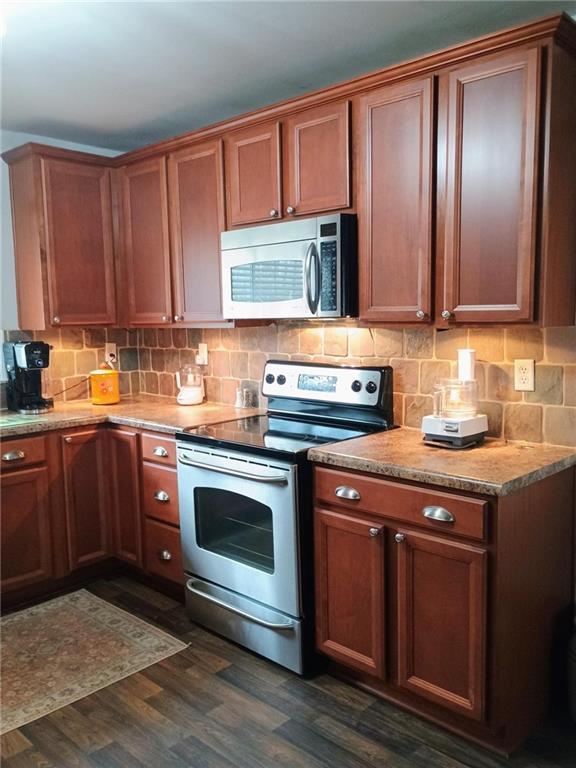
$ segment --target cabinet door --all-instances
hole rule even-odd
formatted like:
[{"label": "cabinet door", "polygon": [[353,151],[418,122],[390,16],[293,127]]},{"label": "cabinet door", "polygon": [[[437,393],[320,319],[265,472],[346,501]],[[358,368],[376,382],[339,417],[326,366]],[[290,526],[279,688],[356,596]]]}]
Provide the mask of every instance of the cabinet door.
[{"label": "cabinet door", "polygon": [[384,604],[384,538],[382,525],[363,519],[316,508],[315,513],[316,630],[316,646],[318,650],[352,668],[380,676],[384,675],[384,635],[385,631]]},{"label": "cabinet door", "polygon": [[105,463],[105,432],[95,429],[90,429],[85,431],[61,435],[62,457],[69,556],[71,570],[105,559],[110,553],[110,543],[108,513],[107,477]]},{"label": "cabinet door", "polygon": [[477,720],[483,719],[484,710],[485,650],[486,625],[485,604],[486,580],[486,550],[469,545],[438,538],[422,533],[399,531],[396,536],[398,592],[397,597],[397,670],[399,686],[449,709]]},{"label": "cabinet door", "polygon": [[138,434],[127,430],[111,429],[108,433],[110,462],[111,498],[111,510],[113,529],[115,555],[121,559],[139,566],[142,566],[142,541],[139,472],[140,465],[138,451]]},{"label": "cabinet door", "polygon": [[122,219],[124,280],[128,302],[128,319],[131,325],[165,323],[171,320],[172,312],[166,162],[164,156],[142,161],[120,169],[123,215]]},{"label": "cabinet door", "polygon": [[312,213],[346,208],[350,205],[349,126],[349,102],[345,101],[304,111],[286,120],[286,161],[285,170],[286,192],[286,212],[293,208],[292,215],[308,215]]},{"label": "cabinet door", "polygon": [[102,166],[44,158],[42,160],[48,288],[51,321],[53,325],[93,325],[112,324],[116,321],[110,170]]},{"label": "cabinet door", "polygon": [[170,220],[173,255],[172,269],[174,288],[174,308],[179,322],[210,321],[222,320],[221,278],[220,269],[220,232],[225,229],[223,174],[223,153],[221,140],[197,145],[170,155],[168,165],[170,192]]},{"label": "cabinet door", "polygon": [[444,281],[443,310],[448,318],[461,322],[509,322],[528,321],[533,318],[534,292],[534,260],[536,221],[537,154],[540,75],[539,52],[536,48],[488,58],[450,72],[445,87],[447,91],[447,114],[444,255]]},{"label": "cabinet door", "polygon": [[46,466],[3,473],[1,479],[1,584],[3,593],[53,578],[52,543],[50,513],[48,471]]},{"label": "cabinet door", "polygon": [[359,201],[360,231],[360,315],[363,320],[382,322],[425,322],[430,320],[431,304],[432,213],[433,167],[433,79],[428,78],[384,87],[367,95],[360,100],[359,130],[361,137],[361,182],[362,196]]},{"label": "cabinet door", "polygon": [[226,165],[228,200],[228,222],[230,226],[242,225],[269,220],[273,221],[282,215],[280,152],[280,124],[276,123],[253,126],[233,134],[226,140]]}]

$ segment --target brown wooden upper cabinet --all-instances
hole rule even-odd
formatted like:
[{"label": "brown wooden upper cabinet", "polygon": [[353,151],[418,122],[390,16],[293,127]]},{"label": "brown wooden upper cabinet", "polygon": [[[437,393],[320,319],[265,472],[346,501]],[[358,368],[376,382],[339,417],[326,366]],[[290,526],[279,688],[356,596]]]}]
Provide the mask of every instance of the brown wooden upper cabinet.
[{"label": "brown wooden upper cabinet", "polygon": [[360,225],[360,313],[363,320],[378,322],[403,322],[430,321],[431,315],[432,228],[434,106],[434,83],[432,77],[382,87],[362,97],[358,106],[358,119],[362,142],[359,207]]},{"label": "brown wooden upper cabinet", "polygon": [[107,158],[28,144],[2,155],[10,167],[10,174],[19,322],[21,328],[40,330],[48,326],[79,325],[110,325],[116,322],[115,277],[110,172]]},{"label": "brown wooden upper cabinet", "polygon": [[443,319],[466,323],[485,322],[527,322],[534,318],[537,211],[538,153],[540,98],[540,52],[538,48],[529,48],[482,59],[452,70],[443,78],[441,94],[441,140],[445,145],[445,161],[442,165],[440,182],[444,190],[440,199],[440,215],[443,219],[443,280],[440,313]]},{"label": "brown wooden upper cabinet", "polygon": [[344,101],[313,108],[297,113],[285,121],[286,138],[285,145],[284,183],[285,215],[307,215],[350,207],[349,106],[349,101]]},{"label": "brown wooden upper cabinet", "polygon": [[170,226],[172,250],[172,270],[174,318],[175,322],[217,321],[222,320],[220,253],[220,232],[225,229],[223,164],[222,140],[218,140],[194,145],[170,155],[168,161],[170,209]]},{"label": "brown wooden upper cabinet", "polygon": [[229,135],[226,139],[227,204],[228,220],[231,226],[245,225],[279,218],[282,214],[280,122],[252,126]]},{"label": "brown wooden upper cabinet", "polygon": [[349,101],[340,101],[297,112],[284,120],[249,127],[231,134],[226,138],[226,157],[228,220],[230,226],[245,225],[299,215],[308,215],[350,207],[350,150]]},{"label": "brown wooden upper cabinet", "polygon": [[147,159],[119,169],[119,179],[122,199],[123,277],[128,312],[127,321],[132,325],[150,325],[170,322],[172,317],[172,298],[170,274],[170,259],[166,159],[162,156]]}]

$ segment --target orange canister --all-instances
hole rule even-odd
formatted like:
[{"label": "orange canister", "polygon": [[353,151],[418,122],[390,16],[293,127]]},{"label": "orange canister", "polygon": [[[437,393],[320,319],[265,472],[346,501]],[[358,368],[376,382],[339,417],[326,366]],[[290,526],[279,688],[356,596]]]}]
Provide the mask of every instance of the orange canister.
[{"label": "orange canister", "polygon": [[97,405],[101,405],[114,404],[120,402],[119,381],[119,372],[111,368],[104,363],[101,369],[90,371],[90,383],[92,404]]}]

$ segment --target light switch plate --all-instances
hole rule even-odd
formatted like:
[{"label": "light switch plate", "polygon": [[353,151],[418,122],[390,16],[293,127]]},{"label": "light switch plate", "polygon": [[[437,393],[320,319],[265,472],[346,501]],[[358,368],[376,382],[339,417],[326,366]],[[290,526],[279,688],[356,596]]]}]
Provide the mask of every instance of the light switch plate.
[{"label": "light switch plate", "polygon": [[535,361],[532,359],[516,359],[514,362],[514,389],[517,391],[534,391],[535,387]]}]

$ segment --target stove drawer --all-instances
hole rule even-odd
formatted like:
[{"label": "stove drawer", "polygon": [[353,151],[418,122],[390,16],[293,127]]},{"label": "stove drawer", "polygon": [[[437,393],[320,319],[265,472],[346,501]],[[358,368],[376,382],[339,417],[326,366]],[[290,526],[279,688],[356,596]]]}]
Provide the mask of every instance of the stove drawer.
[{"label": "stove drawer", "polygon": [[184,576],[179,529],[164,524],[154,520],[146,519],[145,524],[145,532],[146,570],[150,573],[180,584],[184,584]]},{"label": "stove drawer", "polygon": [[175,469],[143,462],[143,502],[145,516],[178,526],[180,522],[179,517],[178,494],[177,473]]},{"label": "stove drawer", "polygon": [[143,433],[141,442],[142,448],[142,456],[143,460],[157,463],[172,467],[176,467],[176,445],[175,440],[164,436],[160,436],[153,434]]},{"label": "stove drawer", "polygon": [[317,503],[359,511],[441,532],[451,533],[483,541],[486,535],[486,518],[489,502],[460,495],[416,487],[371,476],[316,467],[315,476],[315,494]]}]

